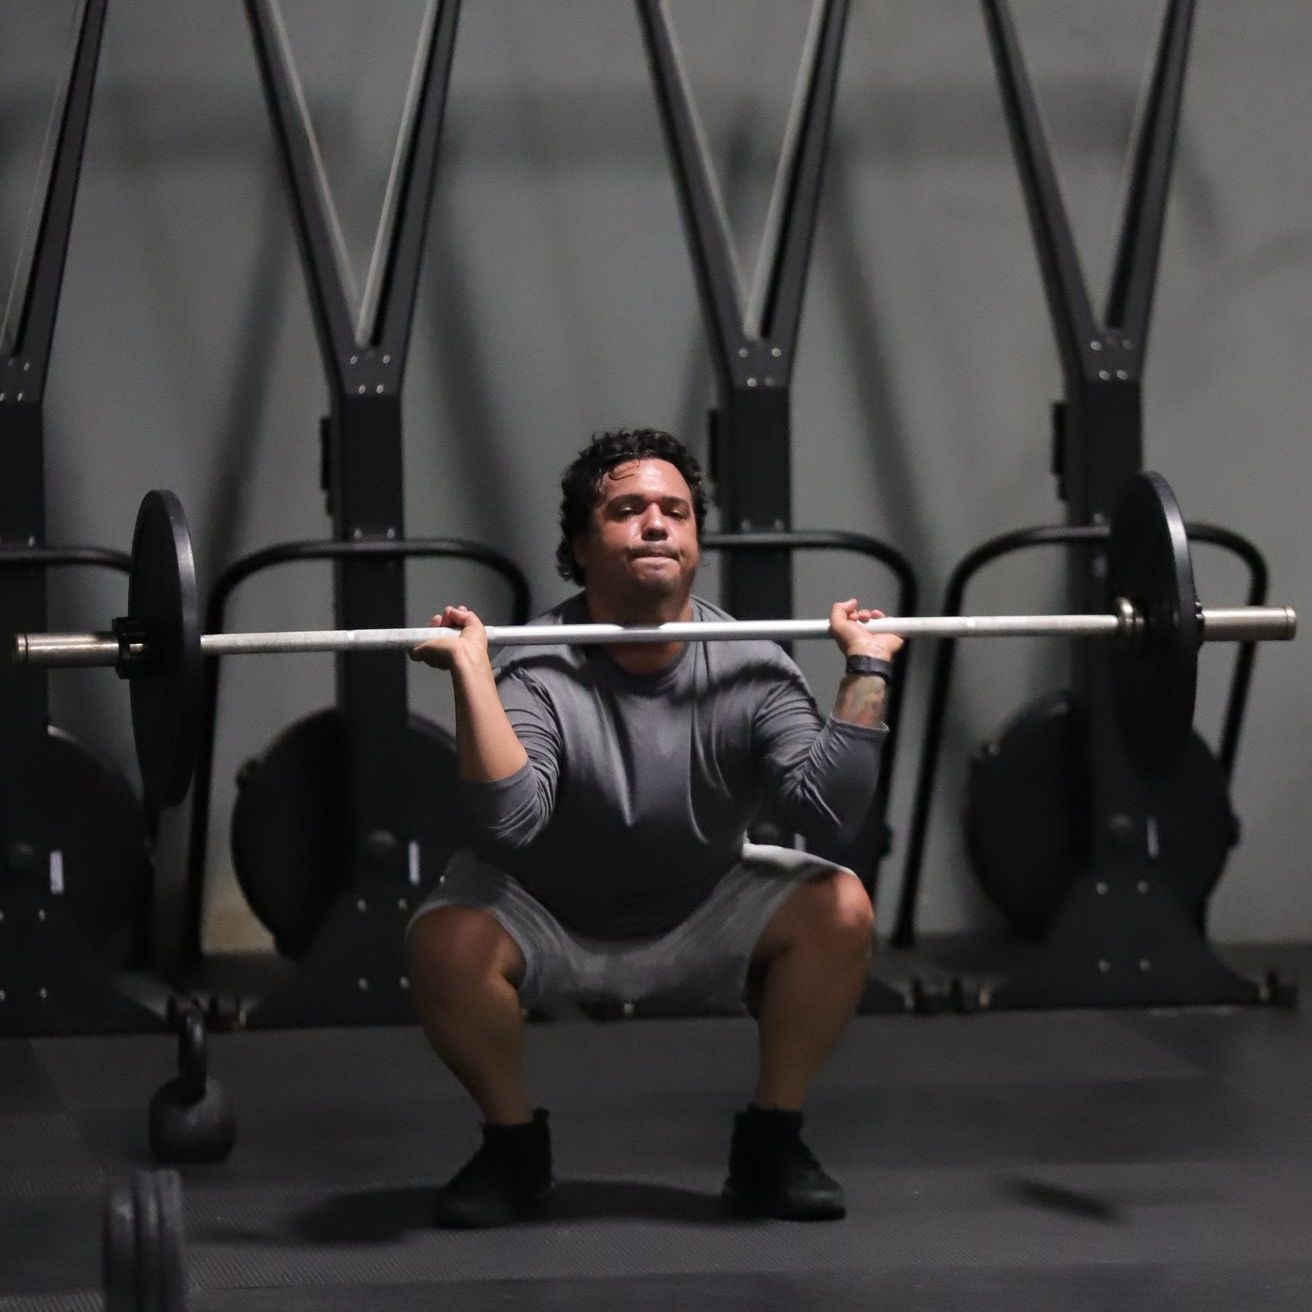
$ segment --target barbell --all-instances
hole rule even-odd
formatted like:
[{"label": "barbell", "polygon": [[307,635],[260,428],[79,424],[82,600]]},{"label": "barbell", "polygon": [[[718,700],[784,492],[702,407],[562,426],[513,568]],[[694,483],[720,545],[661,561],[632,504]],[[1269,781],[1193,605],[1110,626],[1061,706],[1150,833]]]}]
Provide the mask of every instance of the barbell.
[{"label": "barbell", "polygon": [[[1107,612],[1098,614],[892,617],[865,622],[868,631],[946,638],[1056,636],[1111,639],[1111,673],[1117,711],[1128,747],[1142,767],[1163,769],[1188,741],[1194,716],[1198,652],[1201,642],[1289,640],[1296,634],[1296,613],[1285,606],[1204,609],[1197,600],[1185,526],[1175,496],[1160,473],[1139,473],[1130,480],[1113,516],[1107,543]],[[433,627],[201,634],[193,550],[181,506],[174,493],[158,490],[145,494],[134,527],[127,616],[114,620],[110,632],[16,634],[12,652],[15,662],[40,667],[112,667],[130,683],[133,734],[146,799],[159,806],[181,802],[190,782],[200,732],[203,659],[238,654],[406,650],[433,638],[456,637],[458,630]],[[608,624],[487,626],[489,646],[692,642],[755,639],[790,641],[829,636],[827,620],[755,620],[627,626]]]}]

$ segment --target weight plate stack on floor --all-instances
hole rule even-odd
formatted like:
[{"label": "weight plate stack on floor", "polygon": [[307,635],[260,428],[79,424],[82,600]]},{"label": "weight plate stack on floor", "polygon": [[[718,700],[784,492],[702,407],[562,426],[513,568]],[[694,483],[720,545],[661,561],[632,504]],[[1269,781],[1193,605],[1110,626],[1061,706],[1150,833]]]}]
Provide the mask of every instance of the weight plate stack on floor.
[{"label": "weight plate stack on floor", "polygon": [[115,1181],[109,1188],[104,1205],[102,1235],[103,1288],[106,1312],[186,1312],[186,1284],[184,1264],[184,1217],[181,1181],[176,1171],[138,1171],[130,1181]]}]

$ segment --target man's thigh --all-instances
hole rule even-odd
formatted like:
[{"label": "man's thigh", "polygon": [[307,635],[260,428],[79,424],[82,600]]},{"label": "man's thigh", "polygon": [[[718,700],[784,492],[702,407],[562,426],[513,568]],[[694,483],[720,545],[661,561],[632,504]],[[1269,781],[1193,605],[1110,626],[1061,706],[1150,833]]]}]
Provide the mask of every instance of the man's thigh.
[{"label": "man's thigh", "polygon": [[745,844],[741,858],[717,883],[708,898],[691,916],[663,935],[635,941],[605,942],[573,934],[508,874],[465,851],[455,855],[439,883],[414,916],[412,926],[438,906],[478,907],[494,918],[522,953],[525,965],[519,993],[526,1007],[547,1007],[567,1001],[594,1001],[620,1005],[656,1002],[678,1010],[734,1011],[741,1009],[750,966],[767,929],[800,886],[834,877],[842,868],[812,854],[768,845]]},{"label": "man's thigh", "polygon": [[443,875],[412,918],[406,935],[411,940],[441,915],[471,910],[489,918],[513,944],[518,960],[515,982],[525,1005],[531,1006],[569,994],[577,971],[576,950],[569,935],[552,914],[504,870],[475,856],[465,848],[453,856]]},{"label": "man's thigh", "polygon": [[450,902],[425,907],[422,913],[413,918],[406,935],[406,947],[412,981],[417,985],[422,981],[459,988],[471,977],[482,977],[489,973],[501,975],[517,988],[522,982],[526,969],[524,954],[516,941],[493,915],[482,906]]}]

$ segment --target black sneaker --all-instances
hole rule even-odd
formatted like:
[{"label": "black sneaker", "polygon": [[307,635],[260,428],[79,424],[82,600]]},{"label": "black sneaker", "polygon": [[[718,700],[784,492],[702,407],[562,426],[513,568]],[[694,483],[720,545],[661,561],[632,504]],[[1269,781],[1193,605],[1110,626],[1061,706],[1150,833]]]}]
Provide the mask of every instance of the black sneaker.
[{"label": "black sneaker", "polygon": [[483,1144],[469,1161],[437,1193],[436,1225],[447,1228],[480,1228],[504,1225],[538,1214],[554,1188],[547,1110],[538,1108],[528,1124],[506,1126],[489,1124],[482,1126]]},{"label": "black sneaker", "polygon": [[727,1207],[741,1215],[797,1220],[824,1220],[841,1218],[847,1214],[842,1187],[826,1173],[800,1136],[803,1119],[801,1111],[764,1110],[753,1105],[736,1116],[730,1151],[729,1173],[721,1196]]}]

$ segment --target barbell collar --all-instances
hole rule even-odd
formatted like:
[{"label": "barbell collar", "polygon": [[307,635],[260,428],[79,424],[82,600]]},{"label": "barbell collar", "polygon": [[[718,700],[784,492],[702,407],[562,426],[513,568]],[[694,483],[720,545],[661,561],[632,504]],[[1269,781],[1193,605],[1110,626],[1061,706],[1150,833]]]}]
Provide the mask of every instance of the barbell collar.
[{"label": "barbell collar", "polygon": [[[790,641],[830,637],[827,620],[677,621],[655,626],[625,626],[608,624],[487,626],[489,646],[637,644],[758,639]],[[1132,641],[1144,633],[1144,621],[1134,607],[1118,600],[1116,611],[1107,614],[889,617],[865,622],[862,627],[872,633],[890,633],[909,638],[1031,637],[1035,636],[1122,637]],[[206,656],[406,650],[436,638],[455,638],[458,629],[426,627],[347,630],[303,630],[202,635],[201,651]],[[120,644],[112,635],[92,634],[20,634],[15,637],[16,662],[51,667],[115,666],[121,664]],[[1290,607],[1206,608],[1201,615],[1204,641],[1290,640],[1296,635],[1296,614]]]}]

